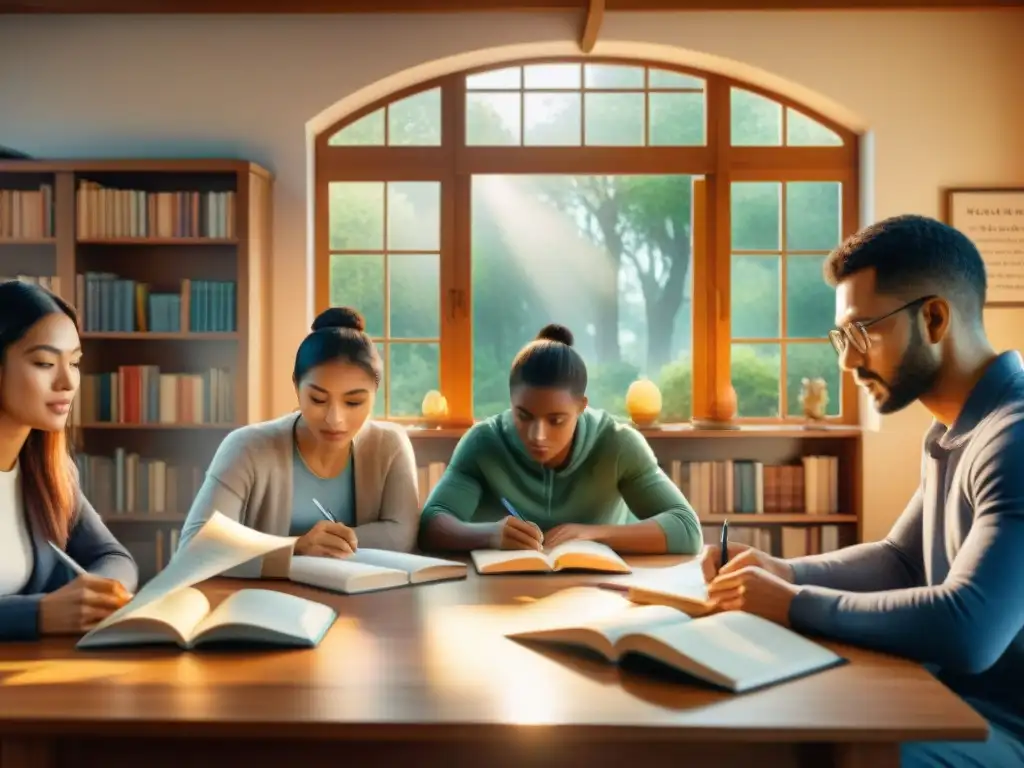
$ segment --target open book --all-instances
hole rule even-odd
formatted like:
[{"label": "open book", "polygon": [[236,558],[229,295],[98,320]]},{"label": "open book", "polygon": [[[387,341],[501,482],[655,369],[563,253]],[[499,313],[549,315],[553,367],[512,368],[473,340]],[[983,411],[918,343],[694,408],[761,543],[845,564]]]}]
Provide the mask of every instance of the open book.
[{"label": "open book", "polygon": [[460,562],[386,550],[358,549],[353,555],[342,559],[322,557],[292,556],[288,577],[291,581],[341,593],[352,594],[428,582],[463,578],[467,576],[468,566]]},{"label": "open book", "polygon": [[[615,664],[630,653],[642,655],[718,687],[734,692],[743,692],[785,681],[845,663],[845,659],[824,647],[788,629],[755,615],[741,612],[723,612],[696,619],[669,607],[631,605],[623,599],[623,606],[599,616],[593,614],[581,621],[568,621],[560,626],[553,626],[550,619],[543,628],[516,631],[507,636],[519,639],[585,648],[602,655]],[[545,601],[533,604],[537,611]]]},{"label": "open book", "polygon": [[568,570],[578,570],[623,573],[630,573],[631,569],[619,555],[606,545],[590,541],[570,541],[552,548],[545,552],[525,550],[474,550],[471,554],[476,570],[483,575],[528,572],[552,572]]},{"label": "open book", "polygon": [[210,644],[235,643],[309,648],[317,646],[336,618],[336,612],[328,606],[281,592],[258,589],[245,589],[233,593],[212,610],[206,596],[195,587],[185,587],[124,616],[120,619],[86,635],[78,644],[79,648],[87,649],[114,646],[155,644],[175,644],[184,650]]},{"label": "open book", "polygon": [[336,617],[334,611],[313,601],[263,590],[242,591],[226,599],[224,604],[211,612],[204,596],[191,586],[245,564],[254,564],[255,572],[270,578],[286,576],[295,539],[264,534],[230,519],[220,513],[214,513],[184,549],[177,552],[170,562],[138,591],[132,600],[102,621],[78,642],[80,648],[139,643],[141,636],[151,638],[158,634],[167,640],[189,648],[201,637],[205,640],[211,637],[229,634],[279,644],[317,644]]},{"label": "open book", "polygon": [[708,597],[708,589],[698,560],[694,560],[676,566],[660,568],[638,569],[635,576],[613,582],[606,582],[599,585],[604,588],[621,592],[626,595],[631,602],[646,605],[661,605],[677,609],[695,618],[711,614],[715,609]]}]

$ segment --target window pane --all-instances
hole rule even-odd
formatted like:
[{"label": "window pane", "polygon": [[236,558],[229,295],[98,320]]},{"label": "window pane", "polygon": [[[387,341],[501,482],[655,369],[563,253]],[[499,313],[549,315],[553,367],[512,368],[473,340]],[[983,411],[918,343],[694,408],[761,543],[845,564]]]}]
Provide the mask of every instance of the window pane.
[{"label": "window pane", "polygon": [[780,409],[780,344],[753,344],[733,343],[731,350],[731,380],[737,395],[738,410],[737,416],[749,418],[778,418]]},{"label": "window pane", "polygon": [[751,256],[733,255],[731,265],[731,334],[733,338],[780,338],[780,332],[780,256]]},{"label": "window pane", "polygon": [[780,244],[781,214],[781,182],[734,182],[731,186],[731,226],[732,250],[756,250],[777,251],[781,250]]},{"label": "window pane", "polygon": [[390,308],[391,319],[390,338],[439,338],[440,289],[439,282],[439,254],[398,254],[389,256]]},{"label": "window pane", "polygon": [[787,182],[786,187],[786,250],[828,251],[836,247],[841,240],[841,184],[837,182]]},{"label": "window pane", "polygon": [[801,416],[803,412],[800,401],[801,383],[803,378],[825,378],[829,399],[826,409],[826,416],[839,416],[841,412],[841,378],[836,353],[829,342],[820,344],[812,343],[788,344],[786,352],[787,382],[787,408],[789,416]]},{"label": "window pane", "polygon": [[649,88],[656,89],[703,89],[705,83],[703,79],[667,70],[651,68],[649,71]]},{"label": "window pane", "polygon": [[586,93],[585,100],[586,144],[605,146],[640,146],[644,144],[645,122],[644,93]]},{"label": "window pane", "polygon": [[650,111],[649,144],[653,146],[700,146],[705,144],[705,101],[703,93],[652,93],[648,95]]},{"label": "window pane", "polygon": [[441,142],[441,92],[439,87],[407,97],[389,106],[388,111],[388,143],[393,146],[439,146]]},{"label": "window pane", "polygon": [[521,97],[520,93],[468,93],[467,97],[466,134],[466,144],[484,146],[520,145]]},{"label": "window pane", "polygon": [[467,90],[519,90],[521,86],[521,80],[522,76],[520,67],[508,68],[483,72],[466,77]]},{"label": "window pane", "polygon": [[577,348],[587,362],[590,381],[587,394],[594,405],[625,417],[625,395],[630,383],[643,375],[657,382],[663,393],[662,420],[689,419],[691,398],[691,178],[687,176],[531,176],[514,174],[472,177],[472,255],[474,416],[481,419],[509,407],[508,372],[515,354],[548,322],[562,322],[574,332]]},{"label": "window pane", "polygon": [[642,90],[644,86],[644,67],[600,64],[589,64],[584,66],[585,87],[589,89],[633,89]]},{"label": "window pane", "polygon": [[384,182],[329,182],[329,242],[331,250],[384,250]]},{"label": "window pane", "polygon": [[791,146],[842,146],[843,142],[842,138],[834,131],[800,112],[787,107],[786,120],[787,120],[786,143]]},{"label": "window pane", "polygon": [[544,65],[532,65],[524,67],[524,89],[581,89],[581,64],[546,64]]},{"label": "window pane", "polygon": [[579,146],[581,142],[581,97],[579,93],[526,93],[524,98],[525,108],[524,145],[544,145]]},{"label": "window pane", "polygon": [[440,251],[440,182],[388,182],[388,250]]},{"label": "window pane", "polygon": [[816,338],[827,339],[828,333],[834,326],[835,302],[835,291],[823,279],[823,266],[826,256],[802,255],[787,255],[786,260],[786,279],[787,337],[796,338]]},{"label": "window pane", "polygon": [[423,399],[427,392],[433,389],[439,389],[439,345],[435,343],[393,343],[389,345],[389,415],[396,417],[416,417],[421,415]]},{"label": "window pane", "polygon": [[381,383],[375,395],[374,407],[372,413],[373,418],[379,419],[386,417],[385,400],[385,394],[388,378],[388,359],[386,345],[381,343],[377,343],[377,348],[380,355],[383,369]]},{"label": "window pane", "polygon": [[330,289],[329,294],[329,302],[331,306],[350,306],[358,310],[364,317],[366,324],[366,331],[370,336],[379,337],[384,336],[384,257],[380,255],[333,254],[330,259],[329,268]]},{"label": "window pane", "polygon": [[765,97],[739,88],[731,88],[731,141],[734,146],[780,146],[782,142],[782,105]]},{"label": "window pane", "polygon": [[384,132],[384,115],[385,111],[383,108],[370,113],[341,129],[329,138],[328,144],[332,146],[383,146],[385,141]]}]

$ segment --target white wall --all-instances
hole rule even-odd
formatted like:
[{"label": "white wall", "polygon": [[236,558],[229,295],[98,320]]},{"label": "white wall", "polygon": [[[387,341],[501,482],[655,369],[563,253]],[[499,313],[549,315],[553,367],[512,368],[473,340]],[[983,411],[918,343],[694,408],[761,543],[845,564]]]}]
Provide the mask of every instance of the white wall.
[{"label": "white wall", "polygon": [[[485,14],[420,16],[112,17],[0,17],[0,142],[41,157],[234,156],[259,162],[275,173],[274,367],[272,402],[278,412],[291,406],[290,359],[308,324],[307,127],[322,124],[396,86],[471,64],[543,53],[572,53],[580,19],[570,14]],[[873,131],[876,163],[872,193],[877,218],[905,211],[938,216],[942,186],[1024,184],[1024,46],[1020,46],[1024,15],[1014,11],[969,12],[609,14],[596,54],[638,55],[706,66],[775,87],[857,128]],[[885,420],[881,431],[866,438],[866,535],[882,536],[914,487],[920,436],[928,421],[922,409],[916,407]],[[1021,346],[1023,310],[1002,310],[988,315],[994,338],[1001,346]]]}]

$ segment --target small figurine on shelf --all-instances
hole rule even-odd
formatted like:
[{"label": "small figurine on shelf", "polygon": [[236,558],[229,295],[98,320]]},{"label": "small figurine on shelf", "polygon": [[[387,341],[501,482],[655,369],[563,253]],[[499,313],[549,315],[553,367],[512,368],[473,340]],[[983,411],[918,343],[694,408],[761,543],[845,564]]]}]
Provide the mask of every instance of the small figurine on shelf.
[{"label": "small figurine on shelf", "polygon": [[438,390],[431,390],[424,397],[421,408],[421,411],[427,427],[438,427],[447,419],[449,412],[448,404],[446,399]]},{"label": "small figurine on shelf", "polygon": [[801,382],[800,402],[802,406],[803,413],[808,422],[808,426],[818,425],[825,420],[829,398],[826,380],[820,377],[811,379],[804,377]]},{"label": "small figurine on shelf", "polygon": [[650,427],[656,424],[662,408],[662,395],[660,390],[654,382],[648,379],[640,379],[631,383],[627,391],[625,400],[626,410],[634,424],[639,427]]}]

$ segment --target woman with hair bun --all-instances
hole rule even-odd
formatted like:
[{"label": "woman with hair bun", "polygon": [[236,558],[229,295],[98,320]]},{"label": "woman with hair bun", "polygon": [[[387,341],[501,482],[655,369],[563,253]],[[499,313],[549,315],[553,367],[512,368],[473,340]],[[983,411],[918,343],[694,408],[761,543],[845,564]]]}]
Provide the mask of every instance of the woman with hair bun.
[{"label": "woman with hair bun", "polygon": [[458,551],[490,548],[543,550],[574,539],[598,541],[622,553],[698,553],[703,543],[699,520],[687,500],[660,468],[650,447],[639,432],[602,411],[587,407],[587,368],[573,345],[573,336],[565,326],[548,325],[519,352],[512,364],[509,381],[512,408],[475,425],[461,439],[446,470],[427,501],[419,523],[423,549]]},{"label": "woman with hair bun", "polygon": [[369,419],[382,377],[382,363],[376,345],[366,333],[363,317],[352,308],[334,307],[320,313],[296,353],[292,377],[300,410],[276,419],[239,428],[227,436],[215,454],[179,537],[181,550],[215,510],[263,533],[298,537],[294,551],[298,555],[345,557],[361,547],[405,551],[415,548],[419,509],[416,463],[410,439],[402,427]]}]

